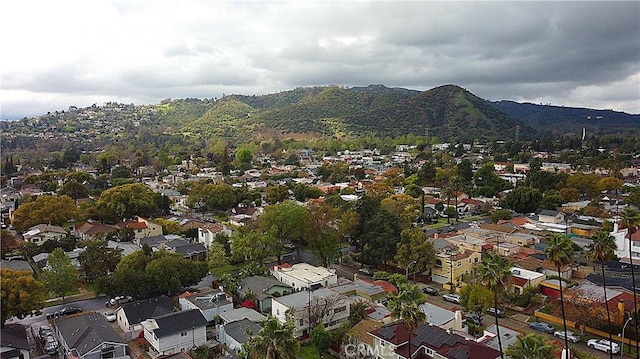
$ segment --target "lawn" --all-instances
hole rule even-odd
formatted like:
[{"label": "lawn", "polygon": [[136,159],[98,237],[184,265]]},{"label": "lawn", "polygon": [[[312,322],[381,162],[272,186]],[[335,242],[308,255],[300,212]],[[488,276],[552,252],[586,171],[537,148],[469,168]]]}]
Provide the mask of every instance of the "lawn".
[{"label": "lawn", "polygon": [[318,353],[315,347],[311,345],[303,345],[305,346],[301,346],[300,351],[298,355],[299,358],[306,359],[318,359],[322,358],[327,359],[334,359],[335,357],[331,355],[326,353],[321,356]]}]

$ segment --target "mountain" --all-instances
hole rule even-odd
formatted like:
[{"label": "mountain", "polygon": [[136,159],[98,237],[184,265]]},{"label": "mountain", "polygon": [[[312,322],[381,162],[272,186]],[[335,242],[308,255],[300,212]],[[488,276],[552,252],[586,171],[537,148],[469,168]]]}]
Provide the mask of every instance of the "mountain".
[{"label": "mountain", "polygon": [[514,138],[518,133],[535,134],[534,130],[461,87],[453,85],[441,86],[425,92],[398,88],[389,88],[382,85],[372,85],[365,87],[342,88],[337,86],[300,88],[275,94],[260,96],[230,95],[213,103],[208,111],[198,118],[183,117],[182,131],[192,134],[197,133],[235,138],[240,135],[266,131],[275,131],[287,133],[317,133],[339,137],[364,135],[377,136],[397,136],[411,134],[435,136],[444,140],[456,139],[465,141]]},{"label": "mountain", "polygon": [[567,132],[580,133],[584,129],[591,134],[607,134],[622,133],[640,135],[640,114],[630,114],[609,110],[599,110],[584,108],[565,107],[527,103],[521,103],[504,100],[491,103],[498,109],[522,121],[528,126],[562,134]]}]

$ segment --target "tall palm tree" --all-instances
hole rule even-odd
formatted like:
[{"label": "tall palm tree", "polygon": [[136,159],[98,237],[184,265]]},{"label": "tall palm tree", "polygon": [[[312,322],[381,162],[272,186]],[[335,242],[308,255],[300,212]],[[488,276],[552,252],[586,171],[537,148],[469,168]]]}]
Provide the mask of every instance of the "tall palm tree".
[{"label": "tall palm tree", "polygon": [[262,322],[263,326],[257,336],[252,337],[249,341],[248,345],[245,349],[247,359],[296,359],[300,348],[300,343],[295,337],[295,326],[291,320],[289,320],[283,324],[279,322],[276,317],[270,316]]},{"label": "tall palm tree", "polygon": [[545,359],[552,358],[556,348],[552,345],[550,345],[547,337],[539,334],[531,333],[519,334],[515,342],[507,348],[506,353],[507,358],[512,359]]},{"label": "tall palm tree", "polygon": [[[633,243],[631,239],[632,234],[637,230],[637,228],[640,223],[640,214],[637,210],[627,207],[624,211],[622,217],[623,217],[623,221],[627,228],[628,236],[629,257],[631,269],[634,301],[634,316],[633,314],[636,339],[638,334],[638,320],[637,293],[636,288],[635,273],[632,249]],[[640,351],[638,347],[638,340],[636,340],[636,358],[640,358]]]},{"label": "tall palm tree", "polygon": [[548,246],[545,250],[545,253],[547,257],[556,267],[558,271],[560,294],[561,309],[565,339],[564,351],[568,352],[569,348],[567,334],[566,336],[567,329],[564,305],[563,288],[561,274],[561,268],[573,262],[572,256],[574,252],[573,244],[568,236],[559,234],[552,234],[545,239]]},{"label": "tall palm tree", "polygon": [[412,335],[418,325],[426,320],[426,315],[419,306],[426,302],[426,298],[418,286],[408,284],[399,288],[399,293],[390,297],[388,308],[389,308],[391,317],[395,319],[402,319],[404,327],[409,333],[409,340],[408,344],[409,352],[409,357],[410,359],[412,354],[411,341]]},{"label": "tall palm tree", "polygon": [[477,277],[479,281],[493,291],[494,297],[494,308],[496,309],[495,322],[496,330],[501,358],[504,358],[500,333],[499,321],[497,313],[498,307],[498,300],[499,296],[505,289],[508,282],[512,275],[511,270],[511,264],[508,259],[501,256],[496,252],[490,252],[483,260],[478,268]]},{"label": "tall palm tree", "polygon": [[590,260],[600,263],[603,280],[604,301],[607,314],[609,338],[610,346],[609,350],[610,358],[613,359],[613,342],[611,330],[611,321],[606,288],[606,281],[604,265],[607,262],[611,260],[615,257],[615,251],[617,247],[615,242],[615,238],[605,231],[596,231],[591,238],[592,242],[588,247],[588,251],[587,253]]}]

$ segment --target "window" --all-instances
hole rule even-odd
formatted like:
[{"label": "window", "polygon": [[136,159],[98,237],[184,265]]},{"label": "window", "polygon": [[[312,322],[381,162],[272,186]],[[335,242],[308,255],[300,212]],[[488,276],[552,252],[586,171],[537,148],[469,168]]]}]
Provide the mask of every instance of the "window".
[{"label": "window", "polygon": [[180,333],[181,337],[183,337],[187,336],[188,332],[184,331],[186,332],[182,332]]},{"label": "window", "polygon": [[433,355],[433,351],[429,348],[425,348],[425,353],[428,355]]},{"label": "window", "polygon": [[385,342],[384,341],[380,341],[380,346],[384,348],[385,346]]},{"label": "window", "polygon": [[302,317],[299,321],[299,326],[303,326],[304,324],[304,320]]},{"label": "window", "polygon": [[475,263],[478,263],[478,257],[475,257],[474,260]]},{"label": "window", "polygon": [[280,316],[278,315],[280,315],[279,310],[280,309],[276,309],[276,315]]},{"label": "window", "polygon": [[343,307],[336,308],[334,309],[334,313],[339,313],[345,311],[346,311],[346,306],[341,306]]},{"label": "window", "polygon": [[462,265],[461,261],[458,261],[457,264],[458,268],[459,267]]}]

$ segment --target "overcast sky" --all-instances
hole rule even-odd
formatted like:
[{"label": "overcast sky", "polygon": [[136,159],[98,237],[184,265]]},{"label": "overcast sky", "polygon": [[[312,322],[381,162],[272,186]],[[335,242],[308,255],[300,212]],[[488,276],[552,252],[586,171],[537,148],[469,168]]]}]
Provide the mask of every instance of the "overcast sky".
[{"label": "overcast sky", "polygon": [[2,120],[66,109],[71,105],[86,106],[112,101],[140,104],[158,103],[163,98],[219,98],[224,94],[258,95],[289,90],[296,87],[325,85],[362,86],[373,84],[424,90],[445,84],[456,84],[487,100],[510,100],[618,110],[636,114],[640,113],[640,2],[531,2],[321,1],[99,0],[2,0],[0,4],[2,43],[0,96]]}]

